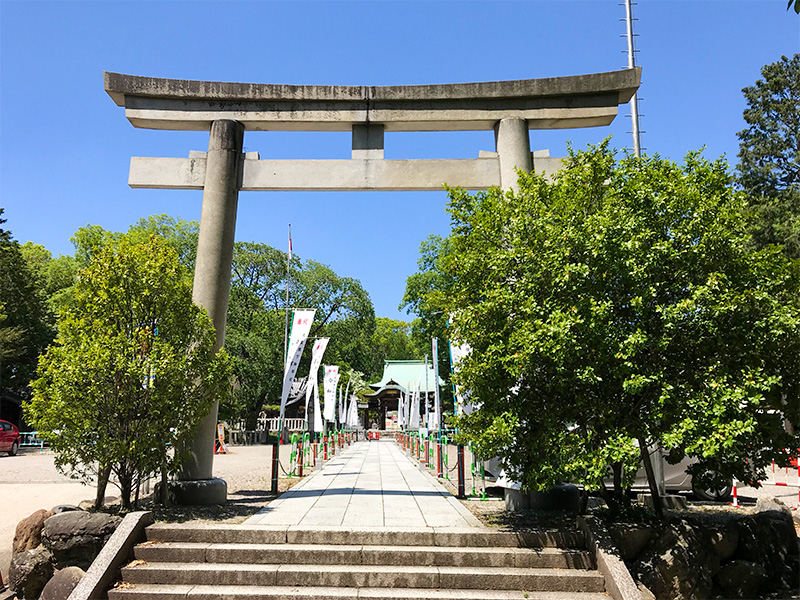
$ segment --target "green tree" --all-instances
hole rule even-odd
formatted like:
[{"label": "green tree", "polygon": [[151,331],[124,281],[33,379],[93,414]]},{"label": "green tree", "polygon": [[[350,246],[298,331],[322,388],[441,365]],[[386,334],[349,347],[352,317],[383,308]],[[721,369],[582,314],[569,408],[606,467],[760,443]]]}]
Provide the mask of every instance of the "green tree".
[{"label": "green tree", "polygon": [[[252,243],[236,243],[234,250],[230,301],[226,334],[226,347],[233,358],[236,377],[235,391],[232,401],[220,408],[222,417],[235,422],[244,420],[246,427],[253,428],[260,413],[277,414],[283,378],[287,261],[286,253],[264,244]],[[331,337],[324,362],[364,372],[371,372],[370,340],[375,327],[374,310],[369,296],[357,280],[338,276],[330,267],[313,261],[304,262],[295,254],[292,264],[291,306],[313,308],[317,311],[311,337]],[[298,372],[303,373],[309,367],[310,357],[307,352]]]},{"label": "green tree", "polygon": [[331,339],[325,354],[325,363],[346,365],[370,378],[375,375],[370,353],[370,345],[375,327],[374,308],[369,295],[358,280],[337,275],[329,266],[308,259],[292,278],[292,292],[291,301],[293,306],[317,309],[310,337],[330,337]]},{"label": "green tree", "polygon": [[382,317],[375,317],[376,326],[372,337],[371,346],[373,353],[373,359],[374,371],[380,371],[383,367],[385,360],[417,359],[423,358],[411,338],[412,325],[406,322]]},{"label": "green tree", "polygon": [[199,224],[195,221],[187,221],[164,214],[159,214],[140,219],[137,223],[131,226],[126,234],[108,231],[97,225],[88,224],[78,229],[71,239],[75,249],[75,259],[80,267],[85,267],[89,265],[93,254],[101,250],[106,244],[118,242],[123,235],[128,235],[130,239],[134,239],[144,242],[153,235],[160,237],[171,247],[176,251],[180,263],[193,272],[195,262]]},{"label": "green tree", "polygon": [[[659,441],[671,450],[671,461],[688,454],[702,460],[697,472],[706,467],[743,481],[755,481],[772,458],[782,465],[797,452],[799,438],[783,429],[783,418],[798,424],[800,325],[800,270],[773,246],[756,252],[749,243],[744,198],[731,188],[732,179],[723,161],[709,162],[692,153],[681,166],[657,157],[617,159],[606,145],[571,154],[553,182],[534,174],[521,174],[519,194],[493,189],[476,195],[450,190],[453,227],[446,267],[454,283],[438,305],[453,316],[454,337],[473,348],[455,377],[482,409],[457,421],[466,438],[477,442],[481,455],[499,454],[511,475],[532,489],[548,487],[561,478],[582,483],[589,489],[601,489],[613,506],[624,501],[622,493],[638,464],[635,439],[644,457],[648,445]],[[614,467],[616,493],[613,498],[602,483],[609,464]]]},{"label": "green tree", "polygon": [[191,302],[191,274],[178,263],[177,252],[156,236],[144,243],[125,235],[92,252],[90,265],[80,273],[75,289],[75,303],[62,314],[55,343],[40,360],[37,379],[32,383],[34,400],[26,409],[26,415],[55,452],[57,466],[77,477],[99,476],[97,506],[101,504],[109,474],[113,473],[121,491],[123,509],[131,506],[131,495],[143,478],[161,472],[163,481],[178,469],[184,456],[176,449],[186,447],[200,418],[208,411],[215,397],[223,400],[230,392],[230,361],[224,352],[214,353],[215,334],[207,313]]},{"label": "green tree", "polygon": [[246,429],[255,429],[257,419],[262,410],[273,412],[278,410],[283,371],[283,345],[285,314],[286,255],[282,252],[264,244],[246,243],[235,243],[232,273],[231,289],[226,332],[226,348],[233,358],[236,381],[234,394],[229,404],[220,406],[221,417],[234,422],[244,419]]},{"label": "green tree", "polygon": [[27,242],[21,246],[21,250],[35,283],[36,288],[40,290],[54,321],[59,310],[71,302],[74,297],[73,287],[77,280],[77,263],[73,256],[63,255],[53,258],[51,253],[42,245]]},{"label": "green tree", "polygon": [[[4,318],[0,322],[0,343],[2,347],[0,354],[0,389],[9,390],[17,396],[24,398],[29,397],[28,384],[35,372],[38,356],[43,351],[53,338],[52,321],[45,304],[42,292],[37,286],[34,278],[23,255],[20,245],[14,240],[9,232],[0,228],[0,304]],[[2,218],[3,210],[0,207],[0,225],[6,221]]]},{"label": "green tree", "polygon": [[738,183],[748,195],[754,211],[757,215],[754,237],[759,248],[772,243],[782,244],[788,257],[800,258],[800,54],[795,54],[791,59],[783,55],[779,61],[764,66],[761,71],[763,78],[742,90],[748,104],[743,114],[748,127],[738,133],[740,144],[738,172]]}]

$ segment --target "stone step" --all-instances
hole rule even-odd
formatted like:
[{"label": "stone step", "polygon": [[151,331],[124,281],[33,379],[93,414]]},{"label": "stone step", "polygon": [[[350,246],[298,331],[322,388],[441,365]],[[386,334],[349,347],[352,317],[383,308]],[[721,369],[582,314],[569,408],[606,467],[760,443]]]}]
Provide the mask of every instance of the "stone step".
[{"label": "stone step", "polygon": [[602,592],[557,592],[517,590],[497,590],[406,588],[387,589],[383,588],[349,588],[266,586],[186,585],[161,585],[139,584],[110,590],[108,594],[109,600],[217,600],[221,598],[228,600],[409,600],[425,600],[429,599],[450,600],[609,600],[609,596]]},{"label": "stone step", "polygon": [[444,566],[477,567],[557,568],[594,569],[591,553],[576,549],[487,547],[392,546],[267,544],[256,544],[188,542],[147,542],[134,548],[135,558],[151,563],[160,562],[237,563],[266,564],[370,565]]},{"label": "stone step", "polygon": [[194,563],[158,563],[134,562],[122,569],[122,580],[134,584],[168,583],[177,584],[245,586],[284,586],[413,588],[554,591],[573,592],[585,591],[598,592],[604,591],[604,578],[596,571],[552,568],[409,566],[364,565],[270,564]]},{"label": "stone step", "polygon": [[147,541],[227,543],[275,544],[375,545],[474,547],[538,547],[585,548],[585,537],[578,531],[513,532],[473,528],[381,528],[355,529],[348,527],[256,526],[247,527],[233,524],[202,524],[196,525],[157,523],[147,528]]}]

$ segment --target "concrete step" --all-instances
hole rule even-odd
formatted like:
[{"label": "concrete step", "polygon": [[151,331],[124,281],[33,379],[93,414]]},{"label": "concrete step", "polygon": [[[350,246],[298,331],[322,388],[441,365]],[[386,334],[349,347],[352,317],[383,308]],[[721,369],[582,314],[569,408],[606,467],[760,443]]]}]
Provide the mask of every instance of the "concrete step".
[{"label": "concrete step", "polygon": [[601,592],[543,592],[519,590],[481,590],[463,589],[441,590],[425,588],[400,588],[396,589],[374,588],[344,588],[269,586],[247,586],[233,587],[221,585],[161,585],[140,584],[111,590],[107,593],[110,600],[220,600],[305,600],[425,600],[429,599],[452,600],[609,600],[609,596]]},{"label": "concrete step", "polygon": [[515,532],[474,528],[393,528],[387,527],[356,529],[345,526],[339,527],[265,526],[246,526],[227,524],[202,524],[196,525],[157,523],[147,528],[147,539],[155,541],[225,543],[276,544],[374,545],[473,547],[534,547],[585,548],[585,537],[578,531]]},{"label": "concrete step", "polygon": [[465,567],[496,567],[586,569],[594,569],[592,557],[587,551],[573,549],[486,547],[394,546],[266,544],[243,544],[235,543],[223,544],[199,542],[149,542],[135,547],[135,558],[150,562],[248,563],[256,564],[370,565],[444,566]]},{"label": "concrete step", "polygon": [[413,588],[553,591],[574,592],[584,591],[599,592],[604,591],[604,579],[597,571],[550,568],[482,567],[353,565],[195,563],[151,563],[136,561],[122,569],[122,580],[136,585],[166,582],[177,584],[244,586],[267,586]]},{"label": "concrete step", "polygon": [[439,590],[427,588],[399,588],[395,589],[375,588],[329,588],[325,587],[249,586],[232,587],[223,585],[161,585],[139,584],[110,590],[108,594],[109,600],[218,600],[222,597],[226,600],[419,600],[433,599],[450,600],[609,600],[609,596],[601,592],[543,592],[520,590],[479,590],[465,589]]}]

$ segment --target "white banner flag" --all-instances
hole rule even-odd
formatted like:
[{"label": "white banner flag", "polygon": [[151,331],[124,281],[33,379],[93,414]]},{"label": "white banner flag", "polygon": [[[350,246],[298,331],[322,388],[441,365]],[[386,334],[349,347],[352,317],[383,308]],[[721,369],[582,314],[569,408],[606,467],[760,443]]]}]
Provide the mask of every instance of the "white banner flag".
[{"label": "white banner flag", "polygon": [[319,338],[313,346],[312,355],[312,359],[309,374],[309,380],[306,389],[306,409],[305,418],[308,423],[308,408],[310,403],[313,387],[314,415],[314,419],[313,428],[315,432],[321,432],[323,427],[319,400],[318,383],[318,373],[322,360],[323,355],[330,338]]},{"label": "white banner flag", "polygon": [[409,426],[411,429],[415,429],[419,427],[420,418],[420,381],[418,380],[416,385],[416,389],[411,403],[411,409],[409,422]]},{"label": "white banner flag", "polygon": [[287,400],[290,392],[292,383],[296,374],[314,318],[315,310],[308,310],[306,311],[293,311],[288,350],[286,358],[280,408],[280,416],[283,420]]},{"label": "white banner flag", "polygon": [[432,340],[432,358],[434,373],[434,395],[435,401],[433,423],[433,427],[440,427],[441,423],[441,407],[440,400],[439,379],[438,338],[433,337]]},{"label": "white banner flag", "polygon": [[351,396],[350,407],[347,421],[347,425],[351,427],[357,427],[359,423],[358,424],[357,403],[357,395]]},{"label": "white banner flag", "polygon": [[324,409],[323,416],[328,421],[334,421],[335,417],[335,412],[336,394],[338,382],[340,376],[339,371],[339,367],[334,365],[327,365],[324,371]]}]

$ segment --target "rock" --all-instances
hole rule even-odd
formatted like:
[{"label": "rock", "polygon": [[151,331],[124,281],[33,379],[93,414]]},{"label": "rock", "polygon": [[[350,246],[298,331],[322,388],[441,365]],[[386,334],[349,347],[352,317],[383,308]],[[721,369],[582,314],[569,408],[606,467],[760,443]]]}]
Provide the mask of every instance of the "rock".
[{"label": "rock", "polygon": [[69,511],[52,516],[45,521],[42,542],[52,552],[57,568],[63,568],[69,566],[76,566],[88,571],[89,566],[118,526],[121,521],[121,517],[100,513],[90,513],[82,511]]},{"label": "rock", "polygon": [[793,517],[791,509],[780,500],[774,497],[768,496],[758,497],[755,508],[756,513],[768,512],[772,511],[786,514],[791,521]]},{"label": "rock", "polygon": [[740,560],[734,560],[722,567],[717,576],[717,580],[727,597],[748,599],[760,597],[760,593],[767,583],[767,571],[761,564]]},{"label": "rock", "polygon": [[518,511],[526,510],[530,507],[529,495],[520,491],[509,488],[504,488],[504,499],[506,510],[515,512]]},{"label": "rock", "polygon": [[84,510],[77,506],[62,504],[63,505],[58,505],[52,508],[51,511],[54,514],[59,514],[65,512],[75,511],[79,511]]},{"label": "rock", "polygon": [[52,516],[53,512],[43,509],[39,509],[18,523],[16,528],[12,546],[12,556],[25,551],[33,549],[41,544],[41,537],[45,519]]},{"label": "rock", "polygon": [[9,579],[8,584],[11,590],[16,592],[18,598],[27,600],[38,598],[42,590],[53,574],[53,556],[43,545],[38,547],[15,555],[12,559],[9,569]]},{"label": "rock", "polygon": [[738,545],[739,537],[738,530],[734,527],[729,526],[725,527],[714,527],[706,530],[706,539],[720,561],[725,561],[732,557],[735,552]]},{"label": "rock", "polygon": [[574,484],[557,484],[551,488],[541,491],[530,491],[529,507],[533,510],[553,510],[566,511],[574,513],[579,513],[581,504],[580,491]]},{"label": "rock", "polygon": [[796,585],[795,563],[799,552],[797,536],[792,518],[781,510],[771,510],[746,516],[734,522],[739,536],[739,542],[732,558],[760,564],[766,569],[767,577],[766,587],[768,591],[783,589],[793,589]]},{"label": "rock", "polygon": [[656,600],[655,596],[645,585],[640,582],[636,582],[637,587],[640,592],[642,600]]},{"label": "rock", "polygon": [[651,544],[642,552],[632,566],[632,570],[643,584],[660,600],[679,598],[686,600],[709,598],[713,585],[712,575],[718,568],[718,559],[704,542],[700,533],[686,521],[679,521],[666,524],[662,530],[653,532]]},{"label": "rock", "polygon": [[620,523],[612,526],[609,531],[612,541],[619,552],[623,561],[630,562],[634,560],[644,549],[650,541],[652,533],[652,528],[647,526],[634,524],[624,524]]},{"label": "rock", "polygon": [[58,571],[47,583],[41,593],[40,600],[66,600],[85,574],[83,570],[78,567],[71,566]]}]

